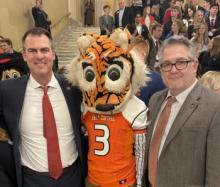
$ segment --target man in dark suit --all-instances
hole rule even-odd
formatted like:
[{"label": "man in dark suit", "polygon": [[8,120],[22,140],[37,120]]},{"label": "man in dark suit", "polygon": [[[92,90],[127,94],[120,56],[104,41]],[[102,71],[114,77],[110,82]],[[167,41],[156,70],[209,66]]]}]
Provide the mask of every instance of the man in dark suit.
[{"label": "man in dark suit", "polygon": [[220,34],[220,20],[218,16],[219,7],[218,4],[211,4],[210,7],[210,9],[208,17],[207,16],[206,21],[208,28],[209,34],[209,38],[210,36],[211,38]]},{"label": "man in dark suit", "polygon": [[143,186],[162,187],[187,187],[185,186],[210,187],[219,186],[220,182],[219,174],[220,170],[219,164],[220,162],[220,114],[220,95],[204,88],[196,78],[198,63],[196,50],[192,42],[183,36],[175,36],[164,41],[163,45],[160,50],[159,59],[162,78],[168,89],[158,92],[151,97],[149,104],[149,116],[150,122],[148,129],[146,144],[147,152],[145,159],[145,172]]},{"label": "man in dark suit", "polygon": [[126,7],[125,5],[125,1],[123,0],[118,0],[119,10],[116,11],[114,15],[115,21],[115,27],[118,28],[120,27],[125,28],[128,24],[132,24],[134,19],[132,11],[130,7]]},{"label": "man in dark suit", "polygon": [[52,70],[53,62],[55,56],[52,45],[52,39],[50,33],[42,28],[37,27],[27,31],[24,35],[22,40],[23,44],[23,56],[28,65],[30,72],[30,76],[24,76],[18,79],[12,79],[0,82],[0,126],[8,130],[9,136],[13,144],[13,155],[15,160],[15,164],[18,187],[34,187],[38,186],[47,187],[82,187],[84,182],[85,170],[85,162],[81,139],[81,114],[80,109],[81,99],[81,95],[76,88],[71,88],[65,79],[61,76],[54,74]]},{"label": "man in dark suit", "polygon": [[149,54],[146,60],[147,60],[147,65],[153,70],[158,70],[158,52],[162,42],[160,39],[162,35],[163,31],[163,27],[162,25],[158,23],[154,23],[151,28],[151,36],[148,40],[149,45],[150,47]]},{"label": "man in dark suit", "polygon": [[50,29],[51,21],[48,16],[48,15],[43,9],[43,4],[42,0],[36,0],[36,4],[33,8],[32,6],[32,15],[34,19],[35,25],[35,27],[41,27],[49,31],[50,33],[51,31]]},{"label": "man in dark suit", "polygon": [[131,24],[130,23],[127,27],[130,32],[131,33],[133,37],[140,36],[141,36],[145,39],[143,40],[147,40],[149,36],[149,31],[146,25],[142,24],[142,17],[140,13],[137,13],[135,16],[135,23]]}]

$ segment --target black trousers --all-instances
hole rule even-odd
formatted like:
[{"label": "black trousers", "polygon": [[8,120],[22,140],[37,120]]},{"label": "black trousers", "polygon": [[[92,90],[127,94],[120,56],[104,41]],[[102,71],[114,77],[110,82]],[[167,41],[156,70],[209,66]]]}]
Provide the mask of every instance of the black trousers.
[{"label": "black trousers", "polygon": [[52,178],[46,173],[37,172],[30,169],[26,167],[23,167],[23,187],[84,187],[84,180],[82,174],[82,170],[81,165],[79,159],[76,160],[73,165],[67,168],[64,168],[64,170],[61,177],[57,180],[56,180]]}]

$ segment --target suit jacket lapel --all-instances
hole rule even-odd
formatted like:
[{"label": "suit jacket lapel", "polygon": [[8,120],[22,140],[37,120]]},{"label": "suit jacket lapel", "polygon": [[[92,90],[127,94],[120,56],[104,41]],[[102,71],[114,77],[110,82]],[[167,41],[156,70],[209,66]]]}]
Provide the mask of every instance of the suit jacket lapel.
[{"label": "suit jacket lapel", "polygon": [[[14,91],[11,93],[9,94],[15,94],[16,92],[16,99],[13,101],[16,103],[13,103],[14,109],[14,113],[16,128],[14,136],[16,138],[18,138],[17,134],[18,136],[19,132],[18,134],[18,129],[20,118],[21,112],[23,105],[25,93],[28,79],[29,79],[29,76],[23,76],[22,78],[18,79],[19,83],[16,81],[14,87]],[[18,88],[17,86],[18,84]],[[13,126],[12,128],[14,128]]]},{"label": "suit jacket lapel", "polygon": [[72,90],[70,85],[65,81],[64,82],[64,77],[62,77],[59,75],[55,74],[55,76],[57,79],[59,83],[65,98],[69,111],[71,119],[74,132],[77,132],[76,125],[73,124],[77,123],[75,121],[75,117],[74,119],[75,113],[74,106],[76,106],[75,101],[75,99],[73,99],[73,90]]},{"label": "suit jacket lapel", "polygon": [[[149,114],[150,124],[147,129],[146,142],[145,158],[144,163],[144,172],[145,170],[144,176],[148,176],[148,162],[149,148],[153,131],[155,124],[156,119],[159,111],[163,102],[165,99],[167,94],[167,90],[166,90],[152,103],[152,107],[148,108],[150,109]],[[148,180],[146,177],[142,177],[147,180]],[[148,183],[147,181],[145,182]]]},{"label": "suit jacket lapel", "polygon": [[151,124],[152,129],[154,128],[156,120],[157,117],[160,109],[162,105],[162,104],[164,101],[167,95],[167,90],[162,93],[162,94],[158,99],[154,105],[150,112],[150,116],[151,122],[152,126]]},{"label": "suit jacket lapel", "polygon": [[[168,90],[164,91],[158,99],[153,103],[153,107],[151,108],[150,109],[150,115],[149,115],[151,122],[150,120],[150,124],[147,130],[147,132],[146,147],[147,147],[146,152],[150,151],[149,150],[149,148],[153,131],[157,117],[157,116],[162,104],[164,101],[167,95],[167,91]],[[145,158],[146,162],[148,162],[148,155],[147,153]]]},{"label": "suit jacket lapel", "polygon": [[170,130],[168,134],[162,150],[162,151],[161,155],[168,145],[178,133],[184,125],[185,123],[190,117],[193,113],[197,107],[199,103],[201,92],[201,85],[200,87],[198,82],[186,99],[184,103],[176,117]]}]

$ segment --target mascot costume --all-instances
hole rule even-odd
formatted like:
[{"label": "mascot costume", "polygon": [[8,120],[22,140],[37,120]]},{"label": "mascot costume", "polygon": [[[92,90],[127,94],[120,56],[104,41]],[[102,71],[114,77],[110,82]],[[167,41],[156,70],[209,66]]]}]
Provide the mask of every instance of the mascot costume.
[{"label": "mascot costume", "polygon": [[140,56],[134,45],[130,44],[131,36],[127,30],[116,29],[110,36],[104,35],[100,36],[96,34],[88,33],[84,33],[77,41],[80,51],[80,55],[71,63],[67,69],[67,78],[72,84],[79,87],[82,92],[83,98],[83,104],[82,106],[83,114],[82,118],[88,134],[89,145],[88,156],[88,182],[94,186],[109,187],[116,187],[121,186],[126,187],[136,185],[140,187],[143,169],[143,163],[145,148],[145,141],[147,121],[147,109],[144,103],[135,96],[140,87],[148,81],[147,72],[144,61]]}]

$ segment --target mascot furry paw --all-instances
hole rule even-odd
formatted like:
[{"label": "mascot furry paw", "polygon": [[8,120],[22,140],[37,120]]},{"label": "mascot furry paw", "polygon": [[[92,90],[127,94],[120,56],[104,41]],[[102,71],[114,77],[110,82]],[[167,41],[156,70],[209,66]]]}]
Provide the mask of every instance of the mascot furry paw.
[{"label": "mascot furry paw", "polygon": [[126,30],[117,29],[109,36],[101,36],[89,33],[82,35],[77,41],[79,46],[80,54],[70,65],[66,76],[71,83],[78,86],[82,92],[83,96],[83,121],[87,129],[89,142],[88,165],[88,179],[90,183],[96,186],[106,187],[131,186],[135,184],[140,185],[142,176],[145,142],[145,135],[147,123],[147,110],[145,104],[135,96],[136,92],[147,82],[148,78],[144,60],[132,44],[129,44],[130,40],[130,33]]}]

